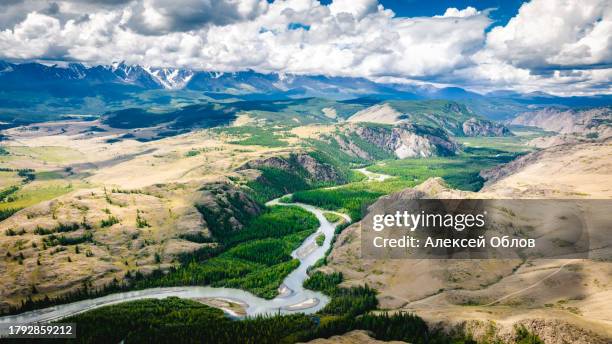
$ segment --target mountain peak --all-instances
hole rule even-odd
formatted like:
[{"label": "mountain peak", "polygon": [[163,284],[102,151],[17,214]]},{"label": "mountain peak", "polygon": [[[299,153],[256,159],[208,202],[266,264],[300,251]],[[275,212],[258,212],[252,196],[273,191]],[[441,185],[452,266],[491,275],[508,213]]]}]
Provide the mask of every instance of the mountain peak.
[{"label": "mountain peak", "polygon": [[162,86],[167,89],[181,89],[185,87],[189,82],[195,73],[190,69],[168,68],[144,67],[144,70],[148,73]]}]

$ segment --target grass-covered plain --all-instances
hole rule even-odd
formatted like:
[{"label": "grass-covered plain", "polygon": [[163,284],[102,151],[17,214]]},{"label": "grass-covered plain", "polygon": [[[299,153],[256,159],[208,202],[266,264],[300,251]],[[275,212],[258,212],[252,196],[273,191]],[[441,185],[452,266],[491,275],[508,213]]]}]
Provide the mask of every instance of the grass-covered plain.
[{"label": "grass-covered plain", "polygon": [[48,181],[36,181],[19,188],[13,195],[10,201],[0,202],[0,209],[18,208],[22,208],[37,204],[43,201],[49,200],[70,192],[81,186],[84,183],[77,182],[73,183],[69,181],[57,180],[50,180]]},{"label": "grass-covered plain", "polygon": [[37,147],[15,146],[6,147],[6,150],[11,154],[9,155],[16,157],[24,157],[49,163],[64,163],[81,160],[85,157],[80,151],[62,146],[43,146]]},{"label": "grass-covered plain", "polygon": [[255,145],[269,147],[283,147],[288,145],[288,141],[284,140],[293,135],[288,132],[289,128],[282,127],[274,128],[258,126],[236,126],[234,127],[228,127],[217,129],[214,131],[222,135],[226,135],[230,137],[229,143],[248,146]]},{"label": "grass-covered plain", "polygon": [[15,171],[0,171],[0,190],[7,188],[13,185],[16,185],[20,183],[22,178],[18,176],[17,172]]},{"label": "grass-covered plain", "polygon": [[513,152],[517,153],[534,151],[536,148],[526,144],[531,140],[538,137],[549,136],[553,134],[534,127],[511,127],[515,136],[497,137],[456,137],[455,139],[460,143],[467,147],[476,149],[481,148],[485,148],[508,152]]},{"label": "grass-covered plain", "polygon": [[[52,199],[70,192],[85,185],[85,181],[66,179],[72,169],[59,169],[45,166],[41,169],[23,168],[24,162],[35,161],[44,165],[52,165],[72,162],[83,158],[83,154],[77,150],[59,146],[42,146],[38,147],[18,146],[11,146],[4,149],[0,163],[0,210],[20,209],[37,204],[43,201]],[[14,167],[16,165],[22,167]]]}]

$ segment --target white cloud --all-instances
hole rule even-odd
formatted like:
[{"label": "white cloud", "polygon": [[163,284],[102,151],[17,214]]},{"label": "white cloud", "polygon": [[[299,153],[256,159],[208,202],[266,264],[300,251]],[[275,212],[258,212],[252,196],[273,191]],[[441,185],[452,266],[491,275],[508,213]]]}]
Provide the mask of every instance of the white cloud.
[{"label": "white cloud", "polygon": [[466,69],[455,71],[450,79],[460,80],[482,90],[508,88],[525,92],[542,91],[562,95],[598,93],[611,93],[612,59],[612,3],[605,0],[566,0],[562,2],[547,0],[534,0],[521,6],[518,14],[504,26],[494,27],[487,36],[485,45],[471,57],[474,64]]},{"label": "white cloud", "polygon": [[576,66],[597,64],[612,63],[612,2],[605,0],[566,0],[561,2],[553,0],[535,0],[525,4],[521,7],[517,16],[511,19],[506,26],[492,29],[487,38],[486,51],[493,57],[506,61],[516,66],[534,69],[558,66]]},{"label": "white cloud", "polygon": [[143,0],[136,3],[133,8],[130,24],[138,32],[155,35],[165,34],[169,32],[194,30],[199,29],[206,25],[226,25],[236,22],[253,19],[267,10],[268,4],[266,0],[216,0],[212,1],[192,0]]},{"label": "white cloud", "polygon": [[[546,0],[534,0],[523,5],[518,13],[507,25],[495,27],[488,34],[484,31],[492,23],[487,10],[448,8],[442,16],[410,18],[399,17],[373,0],[336,0],[326,7],[315,0],[278,0],[269,4],[264,0],[224,0],[214,1],[192,0],[109,0],[102,6],[88,0],[58,1],[58,13],[29,12],[13,26],[0,32],[0,58],[23,59],[53,58],[105,64],[121,60],[131,63],[158,66],[173,66],[222,71],[253,69],[260,71],[417,79],[456,84],[482,90],[501,88],[569,93],[603,92],[610,82],[610,69],[592,69],[612,62],[612,26],[611,3],[605,0],[567,1],[562,4]],[[26,0],[28,6],[16,4],[15,8],[39,8],[38,0]],[[301,24],[302,29],[289,29],[293,24]]]},{"label": "white cloud", "polygon": [[369,14],[375,13],[378,8],[378,4],[377,0],[336,0],[331,3],[329,7],[330,10],[333,15],[337,15],[341,13],[346,13],[350,14],[356,18],[360,19]]},{"label": "white cloud", "polygon": [[450,18],[455,17],[459,18],[468,17],[476,15],[481,13],[475,8],[470,6],[469,6],[464,9],[460,10],[456,8],[448,8],[442,16],[435,16],[438,17],[446,17]]},{"label": "white cloud", "polygon": [[49,16],[35,12],[30,12],[23,21],[19,23],[11,30],[5,30],[0,33],[0,50],[5,58],[24,59],[48,55],[56,55],[58,50],[61,50],[61,35],[62,33],[59,20]]}]

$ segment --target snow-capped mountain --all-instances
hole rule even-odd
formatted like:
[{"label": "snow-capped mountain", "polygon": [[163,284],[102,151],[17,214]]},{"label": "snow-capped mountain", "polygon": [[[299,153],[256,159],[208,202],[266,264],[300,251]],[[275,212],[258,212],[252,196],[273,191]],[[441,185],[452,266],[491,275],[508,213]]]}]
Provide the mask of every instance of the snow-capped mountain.
[{"label": "snow-capped mountain", "polygon": [[188,69],[170,68],[162,68],[134,65],[128,65],[122,62],[120,63],[114,63],[108,67],[116,76],[124,82],[130,84],[134,84],[143,86],[147,88],[155,88],[160,87],[167,89],[181,89],[185,87],[194,74],[194,72]]},{"label": "snow-capped mountain", "polygon": [[[441,88],[428,84],[414,84],[380,83],[361,77],[339,77],[320,75],[299,75],[287,73],[261,73],[251,70],[232,72],[196,71],[178,68],[165,68],[131,65],[121,62],[109,65],[87,66],[80,63],[13,63],[0,60],[0,109],[8,109],[17,113],[44,104],[49,108],[65,111],[75,108],[82,109],[84,104],[90,104],[94,108],[111,103],[119,105],[130,99],[134,102],[143,102],[138,93],[150,90],[188,90],[214,98],[238,98],[246,100],[273,100],[297,98],[316,97],[339,100],[348,100],[357,98],[380,99],[435,99],[460,100],[483,112],[497,114],[501,104],[508,104],[498,116],[504,117],[519,110],[523,103],[553,105],[557,104],[578,105],[609,105],[610,96],[560,98],[544,94],[518,94],[514,92],[492,93],[486,96],[456,87]],[[181,93],[174,96],[193,97],[192,93]],[[155,98],[162,102],[168,98]]]},{"label": "snow-capped mountain", "polygon": [[275,97],[327,97],[337,99],[346,99],[365,96],[382,95],[414,99],[419,97],[414,94],[415,90],[403,85],[380,84],[364,78],[342,77],[333,77],[321,75],[299,75],[280,73],[263,74],[251,70],[235,72],[194,71],[180,68],[162,68],[127,64],[123,62],[89,67],[79,63],[55,63],[51,64],[31,63],[16,64],[0,61],[0,90],[9,90],[14,89],[25,90],[60,89],[68,93],[72,90],[78,94],[87,88],[96,87],[111,90],[124,87],[148,90],[163,89],[176,90],[185,89],[210,93],[220,93],[245,96],[260,95]]},{"label": "snow-capped mountain", "polygon": [[201,71],[177,68],[161,68],[127,64],[123,62],[89,67],[79,63],[57,64],[24,63],[17,64],[0,61],[0,89],[52,87],[58,86],[62,88],[77,87],[88,85],[105,85],[109,86],[118,85],[133,86],[144,89],[185,89],[215,93],[239,94],[283,94],[307,96],[330,96],[336,98],[349,98],[355,96],[394,92],[390,87],[362,78],[356,78],[298,75],[272,73],[264,74],[249,70],[229,73]]},{"label": "snow-capped mountain", "polygon": [[172,68],[160,68],[144,67],[137,65],[130,65],[120,62],[109,65],[103,65],[88,67],[80,63],[56,64],[27,63],[21,64],[16,64],[0,61],[0,80],[4,82],[10,82],[10,84],[5,84],[3,88],[7,87],[26,88],[30,86],[53,83],[60,87],[84,83],[96,85],[107,84],[121,84],[135,86],[146,89],[181,89],[185,87],[194,74],[192,70]]},{"label": "snow-capped mountain", "polygon": [[116,77],[125,83],[134,85],[138,85],[147,88],[151,88],[153,89],[159,87],[160,83],[146,70],[142,67],[137,65],[128,65],[122,62],[120,63],[113,63],[112,65],[107,67]]},{"label": "snow-capped mountain", "polygon": [[144,70],[150,74],[160,85],[167,89],[181,89],[185,87],[189,82],[194,75],[193,71],[187,69],[169,68],[164,68],[144,67]]}]

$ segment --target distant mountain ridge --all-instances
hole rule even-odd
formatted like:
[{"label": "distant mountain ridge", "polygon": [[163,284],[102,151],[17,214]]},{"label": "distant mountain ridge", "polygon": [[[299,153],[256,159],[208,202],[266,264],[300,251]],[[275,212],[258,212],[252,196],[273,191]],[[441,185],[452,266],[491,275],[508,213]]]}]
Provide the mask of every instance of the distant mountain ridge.
[{"label": "distant mountain ridge", "polygon": [[612,107],[607,107],[580,109],[575,109],[548,107],[535,111],[522,113],[509,122],[509,124],[531,126],[538,127],[550,131],[557,132],[563,134],[597,132],[612,129]]},{"label": "distant mountain ridge", "polygon": [[[122,62],[109,65],[101,65],[88,67],[80,63],[69,63],[65,65],[47,65],[33,62],[29,63],[18,64],[0,61],[0,79],[3,83],[0,88],[5,90],[16,89],[24,89],[37,86],[33,84],[63,83],[75,85],[85,83],[96,85],[103,84],[123,84],[149,90],[154,89],[187,89],[211,92],[236,94],[245,93],[268,93],[272,92],[281,93],[294,89],[316,89],[337,92],[338,87],[349,82],[354,85],[350,88],[362,87],[365,94],[371,94],[375,90],[379,93],[384,88],[371,81],[361,78],[336,78],[321,76],[306,76],[279,74],[275,73],[265,74],[250,71],[243,71],[230,73],[218,72],[194,71],[189,69],[173,68],[161,68],[126,64]],[[9,85],[6,81],[13,81]]]},{"label": "distant mountain ridge", "polygon": [[[85,82],[93,84],[121,84],[139,87],[145,89],[169,89],[173,90],[184,89],[221,93],[237,94],[246,93],[275,93],[302,94],[309,97],[336,95],[339,99],[344,98],[348,99],[360,96],[394,95],[400,99],[447,99],[451,100],[476,99],[486,97],[531,99],[536,98],[559,98],[542,92],[535,92],[528,94],[522,94],[512,91],[502,90],[491,92],[485,95],[466,90],[459,87],[449,87],[441,88],[426,84],[421,85],[390,83],[378,83],[362,77],[345,77],[318,75],[305,75],[281,73],[261,73],[251,70],[232,72],[199,71],[182,68],[165,68],[135,65],[129,65],[123,62],[118,62],[108,65],[85,66],[81,63],[54,64],[50,65],[33,62],[23,63],[12,63],[0,60],[0,90],[33,87],[31,83],[70,82]],[[4,81],[15,81],[9,85]],[[29,81],[29,85],[22,85]]]},{"label": "distant mountain ridge", "polygon": [[362,104],[370,101],[374,104],[384,100],[412,100],[433,99],[456,100],[468,106],[475,112],[493,119],[508,119],[519,113],[527,111],[529,106],[567,105],[572,106],[599,106],[612,104],[612,95],[605,95],[589,97],[558,97],[541,93],[521,94],[511,91],[497,91],[484,95],[456,87],[440,88],[430,84],[379,83],[362,77],[348,77],[278,73],[260,73],[252,70],[229,72],[198,71],[180,68],[162,68],[127,64],[122,62],[109,65],[86,66],[80,63],[44,64],[34,62],[16,63],[0,61],[0,120],[14,121],[24,114],[37,119],[53,119],[60,115],[72,113],[93,114],[129,107],[166,107],[199,103],[208,100],[285,100],[311,97],[345,101],[356,100]]},{"label": "distant mountain ridge", "polygon": [[147,89],[176,89],[184,87],[193,75],[192,71],[173,68],[158,68],[144,67],[137,65],[128,65],[124,63],[116,63],[106,66],[102,65],[91,67],[87,67],[80,63],[69,63],[64,66],[54,65],[50,66],[38,63],[11,64],[0,60],[0,79],[4,82],[12,80],[13,84],[4,84],[0,89],[22,89],[34,86],[30,83],[46,84],[72,83],[76,85],[84,83],[93,84],[117,83],[136,86]]}]

